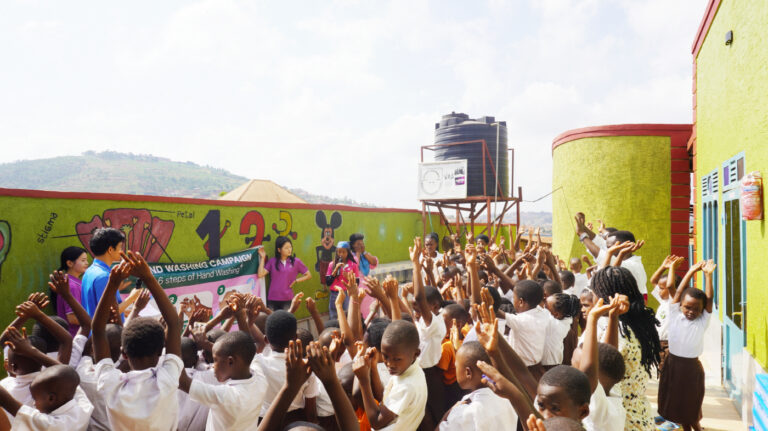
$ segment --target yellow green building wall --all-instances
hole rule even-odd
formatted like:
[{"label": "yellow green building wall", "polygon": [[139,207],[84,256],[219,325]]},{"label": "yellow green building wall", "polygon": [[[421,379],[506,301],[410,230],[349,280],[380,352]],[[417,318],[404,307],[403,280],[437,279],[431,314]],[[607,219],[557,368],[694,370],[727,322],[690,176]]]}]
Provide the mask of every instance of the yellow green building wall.
[{"label": "yellow green building wall", "polygon": [[581,138],[558,145],[553,151],[553,250],[562,258],[578,257],[586,253],[575,232],[574,214],[583,211],[588,221],[595,223],[600,218],[608,226],[631,231],[638,240],[646,240],[646,245],[636,254],[641,256],[649,277],[670,251],[671,179],[670,138],[666,136],[609,136]]},{"label": "yellow green building wall", "polygon": [[[696,105],[695,184],[699,185],[703,176],[718,168],[722,178],[722,163],[740,153],[744,152],[745,172],[760,171],[764,176],[768,174],[768,51],[766,45],[766,30],[768,26],[768,7],[764,1],[745,1],[723,0],[718,10],[695,60],[695,101]],[[768,235],[764,221],[746,221],[746,287],[747,291],[746,324],[746,349],[764,369],[768,368],[768,285],[763,267],[768,260]],[[701,191],[697,189],[696,217],[697,221],[697,258],[703,259],[703,245]],[[725,45],[725,33],[733,31],[733,44]]]}]

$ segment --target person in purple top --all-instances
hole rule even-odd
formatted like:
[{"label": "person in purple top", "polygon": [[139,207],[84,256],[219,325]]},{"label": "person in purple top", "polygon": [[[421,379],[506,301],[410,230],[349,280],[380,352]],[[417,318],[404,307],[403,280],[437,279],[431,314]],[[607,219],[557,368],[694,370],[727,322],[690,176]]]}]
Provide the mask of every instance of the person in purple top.
[{"label": "person in purple top", "polygon": [[[293,254],[292,243],[288,237],[284,236],[278,236],[275,242],[275,256],[271,258],[262,266],[260,262],[259,277],[263,277],[269,274],[270,278],[267,299],[267,306],[274,310],[284,310],[289,308],[294,295],[293,287],[295,283],[306,281],[311,278],[311,273],[302,261]],[[263,248],[259,249],[260,261],[263,262],[266,256]]]},{"label": "person in purple top", "polygon": [[[60,257],[60,266],[58,270],[66,273],[69,281],[69,287],[73,296],[78,302],[82,303],[81,296],[81,278],[89,266],[88,255],[86,250],[80,247],[72,246],[63,250]],[[69,305],[64,300],[57,298],[55,293],[51,291],[51,297],[54,301],[57,315],[65,320],[69,323],[69,331],[74,338],[79,328],[78,321]]]}]

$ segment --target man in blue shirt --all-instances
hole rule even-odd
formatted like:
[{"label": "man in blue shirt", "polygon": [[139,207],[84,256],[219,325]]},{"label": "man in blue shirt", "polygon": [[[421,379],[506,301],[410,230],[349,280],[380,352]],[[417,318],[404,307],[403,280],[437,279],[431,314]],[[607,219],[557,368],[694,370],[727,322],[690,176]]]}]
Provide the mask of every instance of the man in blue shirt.
[{"label": "man in blue shirt", "polygon": [[[82,286],[81,301],[83,306],[90,316],[93,317],[97,306],[106,287],[109,277],[110,269],[113,264],[121,261],[120,252],[124,251],[125,239],[125,235],[120,230],[113,228],[99,228],[94,233],[89,244],[94,257],[93,264],[89,266],[82,278]],[[116,295],[118,303],[122,302],[118,291]]]}]

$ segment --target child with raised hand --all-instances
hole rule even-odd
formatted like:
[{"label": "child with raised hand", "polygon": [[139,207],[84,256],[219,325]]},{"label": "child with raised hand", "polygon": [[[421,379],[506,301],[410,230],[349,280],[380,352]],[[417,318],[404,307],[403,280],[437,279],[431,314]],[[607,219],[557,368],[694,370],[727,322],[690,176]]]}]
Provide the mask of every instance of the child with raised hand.
[{"label": "child with raised hand", "polygon": [[[210,409],[206,425],[206,430],[243,430],[250,429],[260,416],[263,397],[261,387],[265,384],[259,369],[251,371],[250,365],[256,353],[256,348],[250,335],[241,330],[228,333],[219,338],[213,346],[213,372],[220,385],[215,385],[192,379],[183,370],[179,382],[179,388],[189,394],[191,400],[206,406]],[[241,308],[237,312],[244,312]]]},{"label": "child with raised hand", "polygon": [[[345,290],[345,281],[347,278],[347,273],[353,273],[358,280],[361,277],[359,269],[352,254],[350,242],[344,241],[340,241],[336,249],[336,256],[325,275],[325,280],[330,289],[329,303],[334,304],[339,292]],[[329,310],[329,316],[332,321],[338,317],[335,308],[331,307]],[[345,302],[343,309],[347,310],[349,302]]]},{"label": "child with raised hand", "polygon": [[[665,360],[668,355],[668,341],[669,309],[672,296],[671,292],[674,292],[674,287],[679,280],[675,273],[676,269],[684,262],[683,258],[669,254],[651,277],[650,282],[653,287],[651,294],[659,303],[656,312],[656,317],[659,322],[658,331],[661,348],[658,372],[660,373],[663,368]],[[672,286],[672,290],[667,286]],[[669,273],[665,274],[668,269]]]},{"label": "child with raised hand", "polygon": [[0,388],[0,406],[13,415],[12,429],[36,431],[52,430],[83,431],[87,428],[93,407],[83,391],[78,387],[79,377],[76,371],[71,367],[59,364],[47,368],[38,374],[30,385],[31,393],[34,400],[34,407],[23,404],[16,399],[4,388]]},{"label": "child with raised hand", "polygon": [[[551,315],[547,329],[544,350],[542,358],[542,366],[547,370],[563,363],[565,357],[570,364],[570,357],[575,347],[575,342],[577,338],[575,331],[571,331],[574,326],[573,318],[580,314],[580,304],[579,300],[576,296],[560,293],[547,297],[545,306]],[[573,340],[569,340],[569,351],[565,350],[566,338],[570,334]]]},{"label": "child with raised hand", "polygon": [[439,424],[439,430],[443,431],[452,430],[499,430],[508,429],[519,420],[514,409],[508,400],[500,397],[482,383],[484,375],[477,365],[479,361],[488,363],[491,361],[489,355],[480,342],[471,341],[463,344],[456,353],[455,365],[457,373],[457,380],[462,389],[471,392],[465,396],[450,409]]},{"label": "child with raised hand", "polygon": [[[705,387],[705,377],[703,368],[698,358],[703,353],[703,338],[712,313],[713,301],[713,273],[716,267],[712,260],[700,262],[692,266],[678,287],[671,302],[669,312],[669,353],[659,383],[659,414],[667,420],[682,424],[684,430],[701,429],[699,422],[702,416],[702,405]],[[688,281],[699,270],[704,271],[705,291],[692,287],[686,288]]]},{"label": "child with raised hand", "polygon": [[418,363],[419,349],[419,334],[414,324],[400,319],[389,324],[384,332],[381,343],[381,354],[391,377],[386,386],[381,403],[377,404],[372,391],[370,370],[373,365],[371,355],[360,351],[353,361],[353,370],[359,382],[366,414],[372,427],[378,430],[414,430],[418,428],[424,415],[427,398],[427,386],[424,373]]},{"label": "child with raised hand", "polygon": [[[285,351],[297,337],[297,321],[294,315],[284,310],[278,310],[270,314],[266,322],[266,340],[270,347],[260,354],[256,354],[251,364],[251,368],[256,370],[260,369],[266,380],[266,384],[264,388],[264,401],[261,408],[261,416],[264,417],[286,381],[285,365],[286,357]],[[316,400],[320,392],[319,383],[315,377],[310,375],[302,384],[300,389],[286,410],[285,418],[285,424],[298,420],[315,422],[317,417]]]},{"label": "child with raised hand", "polygon": [[[180,343],[181,325],[175,308],[158,283],[143,257],[130,252],[121,254],[123,260],[111,270],[107,285],[95,311],[92,326],[93,349],[97,365],[98,388],[105,398],[110,426],[114,430],[146,429],[151,430],[168,430],[177,427],[178,412],[177,391],[179,377],[183,368]],[[111,354],[106,328],[111,306],[115,306],[115,295],[122,281],[130,275],[138,277],[151,292],[166,324],[166,329],[156,319],[140,317],[132,319],[122,332],[123,351],[133,371],[125,375],[116,369]],[[165,353],[161,360],[164,347]]]},{"label": "child with raised hand", "polygon": [[22,319],[32,319],[36,321],[33,327],[32,335],[38,336],[45,340],[47,347],[44,352],[64,364],[68,364],[70,359],[72,348],[72,337],[69,332],[69,326],[66,321],[57,316],[48,316],[42,310],[48,303],[48,298],[43,294],[37,302],[29,300],[20,304],[16,307],[16,314]]}]

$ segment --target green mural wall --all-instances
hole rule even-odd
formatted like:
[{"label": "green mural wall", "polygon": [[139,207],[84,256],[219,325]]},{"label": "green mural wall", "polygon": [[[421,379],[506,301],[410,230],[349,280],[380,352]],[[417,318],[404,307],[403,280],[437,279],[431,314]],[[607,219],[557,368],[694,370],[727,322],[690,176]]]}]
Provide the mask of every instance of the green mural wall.
[{"label": "green mural wall", "polygon": [[[564,259],[581,256],[587,252],[575,233],[574,214],[582,211],[591,223],[600,218],[609,226],[632,231],[638,240],[643,239],[647,243],[637,254],[641,256],[649,277],[670,251],[670,138],[665,136],[613,136],[583,138],[564,143],[553,149],[553,250]],[[649,301],[656,302],[650,295]]]},{"label": "green mural wall", "polygon": [[[765,108],[768,104],[768,93],[765,89],[768,78],[768,52],[765,48],[765,30],[768,26],[768,10],[763,2],[722,1],[696,59],[695,99],[696,107],[696,185],[700,184],[703,176],[718,168],[722,177],[722,163],[742,152],[744,152],[744,172],[760,171],[764,177],[768,174],[768,120]],[[765,288],[765,277],[758,269],[768,258],[768,235],[764,221],[746,221],[746,287],[747,291],[746,324],[746,348],[764,369],[768,367],[768,292]],[[697,254],[699,259],[703,258],[703,245],[701,190],[697,188]],[[727,31],[733,31],[733,43],[725,46],[723,37]],[[719,191],[718,202],[722,202],[722,186]],[[721,291],[720,299],[725,298]]]},{"label": "green mural wall", "polygon": [[[422,233],[421,212],[410,210],[378,209],[300,204],[285,206],[266,204],[142,196],[63,193],[0,189],[0,317],[0,324],[5,326],[12,320],[14,307],[34,291],[47,291],[47,275],[58,267],[60,252],[69,245],[87,247],[90,232],[97,227],[110,226],[123,230],[127,237],[127,248],[143,253],[150,262],[194,262],[213,256],[224,255],[262,244],[271,257],[274,253],[274,241],[279,234],[291,237],[296,255],[312,270],[312,280],[295,285],[306,295],[317,298],[320,310],[327,310],[327,293],[323,291],[315,267],[323,236],[332,234],[337,242],[356,232],[364,233],[366,240],[366,249],[385,263],[408,259],[408,246],[412,244],[413,237]],[[441,229],[439,216],[433,216],[432,226]],[[303,307],[298,317],[303,317],[306,312]]]}]

